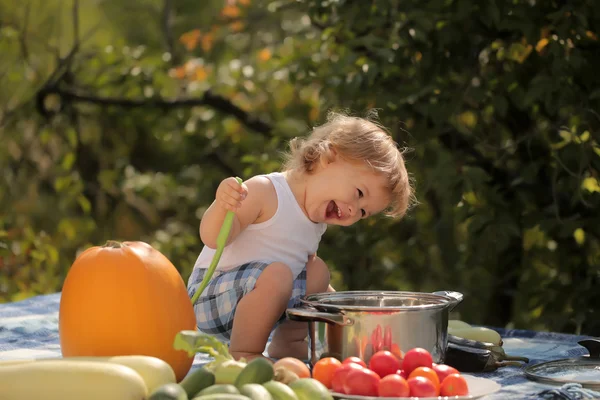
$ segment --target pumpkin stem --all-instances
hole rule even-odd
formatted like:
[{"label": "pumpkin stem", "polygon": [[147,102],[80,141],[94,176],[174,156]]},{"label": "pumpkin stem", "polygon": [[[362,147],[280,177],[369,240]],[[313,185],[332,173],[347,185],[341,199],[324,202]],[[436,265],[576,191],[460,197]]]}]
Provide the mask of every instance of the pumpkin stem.
[{"label": "pumpkin stem", "polygon": [[122,247],[122,244],[120,242],[112,240],[108,240],[104,246],[102,247],[120,248]]}]

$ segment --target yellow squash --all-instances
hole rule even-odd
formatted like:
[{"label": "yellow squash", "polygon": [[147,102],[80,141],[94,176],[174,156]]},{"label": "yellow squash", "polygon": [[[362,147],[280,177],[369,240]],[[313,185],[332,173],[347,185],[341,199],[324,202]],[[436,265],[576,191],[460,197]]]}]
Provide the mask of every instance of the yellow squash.
[{"label": "yellow squash", "polygon": [[97,400],[145,400],[148,395],[148,390],[141,376],[131,368],[120,364],[91,361],[80,361],[46,360],[42,362],[27,362],[16,364],[0,366],[0,400],[21,400],[25,399],[56,400],[74,399]]}]

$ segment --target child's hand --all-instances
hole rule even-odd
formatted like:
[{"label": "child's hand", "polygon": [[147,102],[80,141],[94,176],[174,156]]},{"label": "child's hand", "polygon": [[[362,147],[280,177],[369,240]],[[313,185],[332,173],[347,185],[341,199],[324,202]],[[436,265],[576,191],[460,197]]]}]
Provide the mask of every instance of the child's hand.
[{"label": "child's hand", "polygon": [[247,197],[248,190],[244,182],[240,185],[234,177],[230,177],[223,180],[220,184],[216,192],[216,201],[219,206],[227,210],[235,212],[241,207],[243,200]]}]

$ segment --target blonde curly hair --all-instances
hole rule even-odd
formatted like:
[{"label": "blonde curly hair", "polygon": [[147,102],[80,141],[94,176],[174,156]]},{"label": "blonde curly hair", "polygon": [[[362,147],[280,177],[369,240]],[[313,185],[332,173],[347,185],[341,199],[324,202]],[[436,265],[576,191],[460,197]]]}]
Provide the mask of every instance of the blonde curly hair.
[{"label": "blonde curly hair", "polygon": [[312,129],[311,133],[306,137],[292,139],[289,144],[290,149],[285,158],[283,165],[284,170],[292,170],[310,174],[314,171],[322,157],[331,157],[331,149],[334,149],[339,156],[348,161],[355,162],[365,162],[379,173],[383,174],[386,178],[391,200],[390,204],[383,214],[397,219],[403,217],[414,201],[414,193],[409,175],[406,169],[403,155],[406,150],[401,150],[388,132],[377,120],[377,114],[373,111],[369,112],[365,118],[354,117],[342,112],[330,111],[325,123]]}]

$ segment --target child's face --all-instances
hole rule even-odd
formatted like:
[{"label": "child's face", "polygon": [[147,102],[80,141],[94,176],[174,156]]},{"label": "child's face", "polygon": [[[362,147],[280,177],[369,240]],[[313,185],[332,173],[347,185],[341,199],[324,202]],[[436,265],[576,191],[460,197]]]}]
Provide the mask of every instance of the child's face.
[{"label": "child's face", "polygon": [[309,182],[306,193],[305,208],[310,219],[315,222],[322,222],[333,225],[349,226],[361,219],[380,213],[389,205],[389,194],[384,176],[375,172],[366,164],[349,162],[334,156],[334,160],[322,163],[320,168],[312,177]]}]

